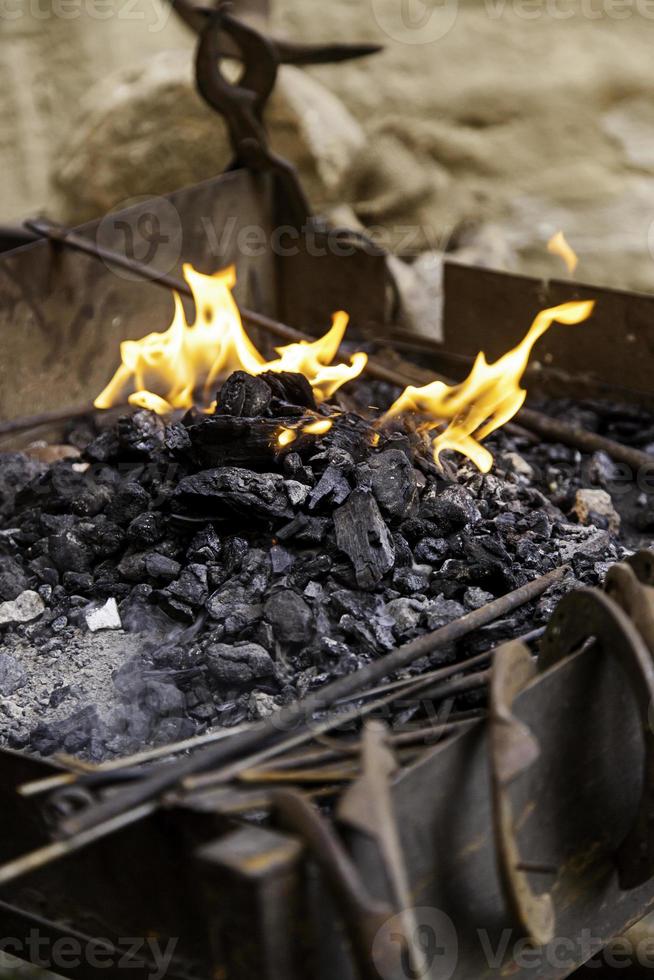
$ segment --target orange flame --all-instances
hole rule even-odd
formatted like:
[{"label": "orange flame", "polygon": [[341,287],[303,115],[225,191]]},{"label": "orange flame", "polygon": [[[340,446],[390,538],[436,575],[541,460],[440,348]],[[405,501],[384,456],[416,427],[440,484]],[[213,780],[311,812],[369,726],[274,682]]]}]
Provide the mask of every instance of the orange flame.
[{"label": "orange flame", "polygon": [[278,358],[267,362],[246,334],[232,292],[236,279],[234,266],[210,276],[203,275],[185,264],[184,276],[190,287],[195,301],[196,317],[192,325],[187,322],[180,296],[174,293],[174,317],[166,333],[152,333],[137,341],[124,341],[120,347],[122,363],[109,383],[93,403],[99,408],[107,408],[125,401],[164,414],[176,408],[190,408],[195,403],[198,390],[203,388],[205,401],[209,400],[212,387],[219,378],[239,369],[254,375],[267,371],[288,371],[301,373],[310,381],[317,401],[328,399],[343,384],[359,375],[367,363],[367,354],[360,352],[353,354],[349,363],[332,364],[344,336],[348,321],[348,315],[341,311],[334,314],[331,328],[324,336],[312,342],[304,341],[277,348]]},{"label": "orange flame", "polygon": [[547,246],[548,252],[561,258],[564,262],[570,275],[574,273],[578,264],[578,257],[566,239],[563,231],[558,231],[549,241]]},{"label": "orange flame", "polygon": [[480,444],[483,439],[510,420],[521,407],[527,392],[520,387],[520,381],[525,370],[534,344],[554,322],[571,325],[580,323],[590,316],[595,305],[592,300],[566,303],[540,312],[520,344],[492,364],[488,364],[483,351],[478,354],[468,378],[460,384],[453,386],[437,381],[423,387],[408,386],[385,415],[386,419],[406,413],[413,413],[427,417],[419,429],[429,431],[442,427],[446,421],[450,424],[433,439],[434,459],[438,462],[440,453],[449,449],[463,453],[484,473],[489,471],[493,462],[493,455]]}]

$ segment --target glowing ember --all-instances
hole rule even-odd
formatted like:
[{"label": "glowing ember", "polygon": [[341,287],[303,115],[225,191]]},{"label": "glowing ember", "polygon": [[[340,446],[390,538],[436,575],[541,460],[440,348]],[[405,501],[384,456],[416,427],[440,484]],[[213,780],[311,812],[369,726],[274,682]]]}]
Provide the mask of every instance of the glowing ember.
[{"label": "glowing ember", "polygon": [[594,305],[592,301],[566,303],[540,312],[520,344],[492,364],[487,363],[484,353],[480,352],[467,379],[454,387],[438,381],[420,388],[409,385],[384,417],[388,419],[408,412],[425,417],[419,428],[424,431],[440,430],[446,421],[450,424],[433,439],[434,456],[437,462],[442,451],[449,449],[458,451],[469,457],[482,472],[489,472],[493,461],[492,454],[480,444],[481,440],[510,420],[521,407],[527,392],[520,387],[520,381],[525,370],[534,344],[554,322],[570,325],[582,322],[591,315]]},{"label": "glowing ember", "polygon": [[578,264],[578,257],[567,241],[562,231],[558,231],[549,241],[547,247],[548,251],[552,254],[560,257],[565,263],[569,274],[572,275],[576,269]]},{"label": "glowing ember", "polygon": [[318,401],[326,400],[342,385],[360,374],[368,359],[364,352],[355,353],[348,364],[333,364],[348,323],[348,315],[341,311],[334,314],[331,328],[323,337],[311,342],[304,341],[277,348],[278,358],[268,361],[259,353],[245,332],[232,292],[236,279],[234,266],[207,277],[186,264],[183,274],[192,291],[197,312],[194,323],[188,324],[179,295],[174,296],[175,308],[172,322],[166,333],[152,333],[137,341],[124,341],[120,348],[122,362],[111,381],[95,401],[96,408],[107,408],[125,401],[164,414],[176,408],[189,408],[199,400],[208,403],[217,380],[239,369],[254,375],[267,371],[301,373],[307,378]]}]

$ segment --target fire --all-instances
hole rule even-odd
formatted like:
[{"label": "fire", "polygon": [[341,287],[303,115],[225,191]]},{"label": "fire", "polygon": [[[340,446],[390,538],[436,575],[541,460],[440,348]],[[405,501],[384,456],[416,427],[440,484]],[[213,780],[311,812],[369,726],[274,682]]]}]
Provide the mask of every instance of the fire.
[{"label": "fire", "polygon": [[209,276],[199,273],[190,265],[184,265],[184,276],[192,291],[196,309],[195,321],[188,324],[179,294],[174,294],[174,316],[166,333],[152,333],[136,341],[124,341],[120,348],[122,363],[107,386],[95,400],[95,407],[108,408],[126,401],[164,415],[175,408],[191,408],[199,399],[208,405],[216,381],[239,369],[254,375],[267,371],[301,373],[310,381],[317,401],[328,399],[341,386],[359,375],[367,363],[367,354],[360,352],[353,354],[349,363],[333,363],[346,330],[349,316],[343,311],[334,313],[330,330],[322,337],[312,342],[304,341],[277,348],[278,358],[267,362],[245,332],[232,292],[236,282],[235,270],[233,266]]},{"label": "fire", "polygon": [[448,449],[458,451],[469,457],[481,472],[489,472],[493,462],[493,455],[480,444],[483,439],[510,420],[520,410],[527,392],[519,386],[533,347],[554,322],[569,325],[581,323],[592,314],[594,301],[580,301],[567,303],[539,312],[521,343],[492,364],[488,363],[483,352],[478,354],[469,376],[460,384],[451,387],[439,380],[420,388],[408,386],[386,414],[386,419],[407,413],[418,414],[426,419],[419,425],[422,431],[441,429],[445,423],[449,423],[433,440],[434,459],[438,462],[440,453]]},{"label": "fire", "polygon": [[576,270],[578,263],[578,257],[565,238],[563,231],[558,231],[549,241],[547,246],[548,252],[561,258],[565,263],[569,274],[572,275]]}]

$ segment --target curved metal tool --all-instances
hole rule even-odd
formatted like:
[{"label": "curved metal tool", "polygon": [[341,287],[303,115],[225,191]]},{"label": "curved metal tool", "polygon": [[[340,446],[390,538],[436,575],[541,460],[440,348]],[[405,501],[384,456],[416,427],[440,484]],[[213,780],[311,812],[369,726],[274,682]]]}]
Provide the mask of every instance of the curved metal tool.
[{"label": "curved metal tool", "polygon": [[555,921],[553,901],[549,894],[536,895],[532,890],[527,873],[522,869],[526,861],[520,852],[509,788],[510,784],[536,761],[540,753],[539,745],[527,726],[514,716],[512,708],[515,698],[538,673],[537,666],[528,647],[519,640],[502,645],[494,656],[490,693],[489,740],[495,832],[500,873],[507,901],[517,921],[531,940],[538,946],[545,946],[554,937]]},{"label": "curved metal tool", "polygon": [[[631,684],[641,718],[645,750],[644,757],[642,793],[637,813],[630,830],[617,851],[616,858],[621,889],[626,890],[640,886],[654,876],[654,731],[650,723],[650,713],[654,698],[654,661],[643,637],[625,611],[609,596],[595,589],[583,589],[564,596],[555,610],[541,643],[539,666],[543,670],[553,666],[582,647],[587,641],[592,640],[597,649],[619,659]],[[612,579],[613,588],[618,581],[621,587],[631,579],[624,570]]]},{"label": "curved metal tool", "polygon": [[[229,170],[242,165],[254,172],[270,172],[278,179],[283,198],[289,208],[289,216],[296,227],[301,227],[310,217],[310,208],[293,166],[270,149],[263,121],[263,110],[275,83],[279,62],[273,42],[250,26],[236,19],[222,9],[210,13],[200,35],[196,58],[196,79],[199,92],[214,109],[223,115],[227,123],[235,156]],[[236,44],[241,53],[243,69],[240,79],[234,83],[226,77],[221,68],[225,38]]]}]

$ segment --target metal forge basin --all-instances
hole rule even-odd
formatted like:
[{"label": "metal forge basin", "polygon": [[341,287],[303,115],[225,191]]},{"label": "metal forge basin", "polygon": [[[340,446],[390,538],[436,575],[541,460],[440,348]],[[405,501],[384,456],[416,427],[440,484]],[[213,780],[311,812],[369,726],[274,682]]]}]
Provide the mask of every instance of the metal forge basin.
[{"label": "metal forge basin", "polygon": [[[616,857],[648,793],[642,695],[651,679],[646,672],[632,683],[608,641],[550,662],[515,685],[524,664],[512,643],[495,662],[495,714],[430,749],[391,784],[392,804],[417,927],[436,939],[429,976],[474,980],[492,974],[547,980],[568,976],[600,946],[621,933],[654,905],[654,882],[641,852],[637,884],[618,876]],[[324,980],[360,975],[395,980],[408,975],[406,962],[389,954],[397,921],[374,919],[374,909],[393,901],[376,841],[353,830],[339,836],[371,905],[352,927],[353,913],[325,865],[282,808],[270,827],[242,821],[236,794],[213,789],[143,811],[139,819],[88,842],[85,846],[4,886],[0,898],[0,934],[17,938],[11,950],[27,958],[36,955],[31,930],[51,941],[70,936],[82,951],[81,962],[59,961],[56,972],[72,977],[122,977],[129,952],[132,977],[153,977],[147,938],[173,952],[163,975],[170,977],[290,980],[311,974]],[[0,417],[6,420],[88,404],[113,370],[119,340],[138,337],[168,322],[172,305],[168,292],[128,278],[90,257],[41,242],[0,256]],[[271,242],[273,203],[268,179],[236,171],[170,197],[178,218],[178,261],[164,271],[179,273],[182,258],[205,272],[236,262],[238,301],[312,333],[327,323],[334,308],[350,311],[353,331],[385,330],[395,315],[384,258],[357,248],[341,256],[300,243],[294,254],[278,255],[269,247],[247,258],[239,247],[238,230],[261,227]],[[445,277],[444,351],[466,357],[483,348],[491,358],[513,345],[539,308],[573,298],[598,298],[597,316],[583,330],[551,333],[540,352],[557,367],[556,384],[596,386],[636,401],[647,397],[652,358],[654,298],[563,283],[550,283],[449,265]],[[57,765],[5,750],[0,753],[3,863],[50,842],[49,812],[14,791],[20,784],[60,772]],[[158,215],[162,229],[170,227],[169,204],[161,199],[104,220],[98,229],[104,245],[122,251],[140,215]],[[53,425],[47,421],[19,434],[5,426],[1,444],[4,451],[49,435]],[[508,729],[529,764],[509,766],[498,738]],[[367,957],[351,946],[352,934],[369,941]],[[549,894],[550,929],[537,918]],[[232,230],[217,255],[214,244],[225,227]],[[543,945],[524,943],[527,934],[540,934]],[[82,232],[93,237],[99,226],[88,225]]]}]

